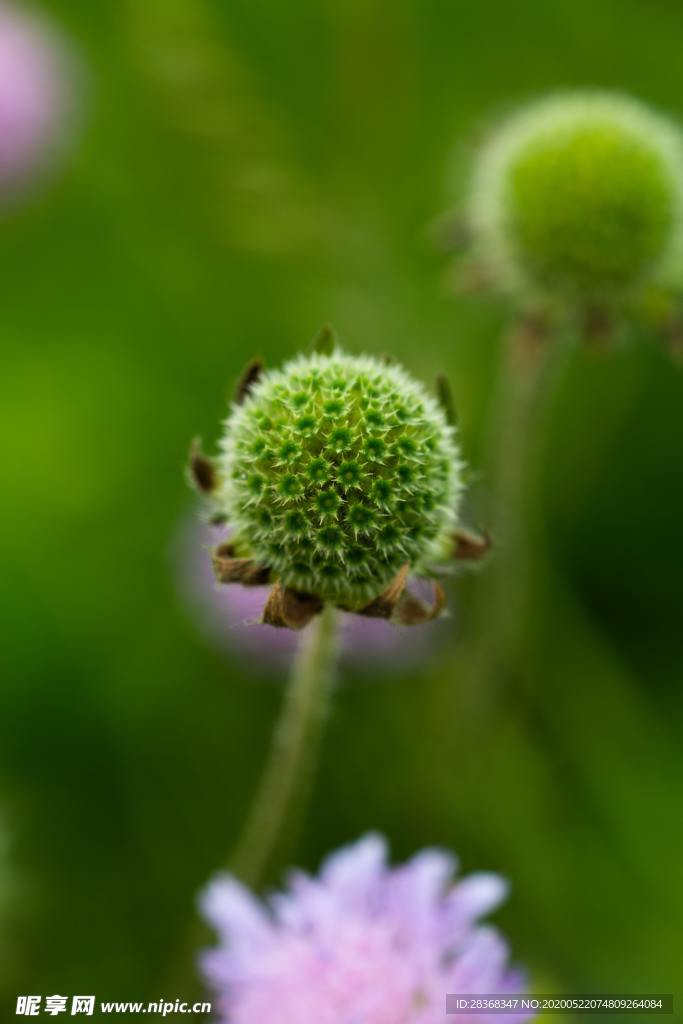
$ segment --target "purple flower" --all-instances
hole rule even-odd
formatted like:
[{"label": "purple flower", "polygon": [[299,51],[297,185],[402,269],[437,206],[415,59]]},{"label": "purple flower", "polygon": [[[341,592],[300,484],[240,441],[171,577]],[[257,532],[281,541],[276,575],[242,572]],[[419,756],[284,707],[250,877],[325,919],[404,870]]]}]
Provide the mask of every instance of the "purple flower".
[{"label": "purple flower", "polygon": [[[260,620],[270,587],[248,587],[217,585],[212,571],[210,549],[227,535],[225,531],[203,526],[194,519],[182,528],[172,555],[179,569],[179,582],[181,595],[194,621],[211,642],[223,649],[243,655],[253,669],[283,672],[297,649],[299,638],[295,632],[260,624]],[[417,629],[402,629],[387,621],[340,613],[341,657],[347,664],[365,667],[372,672],[391,671],[392,675],[412,669],[424,659],[435,642],[448,628],[448,622],[443,620],[424,625]]]},{"label": "purple flower", "polygon": [[[220,876],[209,885],[201,899],[202,912],[218,933],[220,946],[203,954],[202,969],[218,996],[219,1019],[227,1024],[260,1024],[272,1020],[287,1024],[434,1024],[447,1020],[473,1023],[497,1019],[489,1015],[445,1016],[446,994],[513,994],[523,986],[522,976],[507,967],[508,947],[495,928],[480,924],[478,919],[498,905],[507,893],[504,881],[496,875],[479,872],[453,884],[455,861],[449,854],[435,849],[424,850],[403,866],[388,867],[384,839],[372,834],[328,857],[316,878],[299,871],[291,875],[286,891],[270,897],[264,905],[231,876]],[[521,1024],[530,1014],[506,1014],[508,1024]]]},{"label": "purple flower", "polygon": [[69,72],[63,46],[42,21],[29,16],[12,5],[0,3],[0,197],[12,194],[46,162],[64,133],[69,105],[67,101]]}]

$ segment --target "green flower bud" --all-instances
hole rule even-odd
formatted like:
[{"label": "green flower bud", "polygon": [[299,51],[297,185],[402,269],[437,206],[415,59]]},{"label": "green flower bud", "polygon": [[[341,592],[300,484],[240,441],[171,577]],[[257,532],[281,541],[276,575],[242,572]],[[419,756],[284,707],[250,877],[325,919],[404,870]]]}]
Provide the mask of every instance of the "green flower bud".
[{"label": "green flower bud", "polygon": [[226,424],[216,469],[219,483],[214,495],[219,511],[233,527],[234,549],[271,570],[285,587],[357,610],[377,597],[407,562],[414,573],[452,548],[461,483],[461,464],[454,431],[435,398],[398,366],[336,352],[298,357],[280,370],[265,372],[250,388],[242,404],[234,405]]},{"label": "green flower bud", "polygon": [[683,251],[683,138],[676,127],[635,100],[598,92],[553,97],[521,111],[501,126],[482,150],[475,171],[466,220],[474,242],[476,262],[492,285],[522,297],[553,302],[610,304],[621,300],[646,285],[664,285],[677,271]]}]

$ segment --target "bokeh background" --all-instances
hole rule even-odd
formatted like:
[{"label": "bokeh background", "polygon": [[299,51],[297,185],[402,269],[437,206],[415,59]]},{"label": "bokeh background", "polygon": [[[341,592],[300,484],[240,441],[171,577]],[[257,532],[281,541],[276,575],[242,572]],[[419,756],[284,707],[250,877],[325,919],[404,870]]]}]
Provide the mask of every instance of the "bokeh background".
[{"label": "bokeh background", "polygon": [[[463,166],[493,115],[548,89],[596,85],[629,91],[683,119],[682,7],[677,0],[557,0],[463,4],[434,0],[57,0],[42,5],[75,53],[77,103],[60,159],[0,219],[2,486],[0,509],[3,680],[0,701],[0,990],[12,1013],[17,993],[91,993],[115,999],[176,998],[199,990],[190,965],[174,968],[191,924],[196,891],[225,860],[255,787],[282,691],[243,655],[210,643],[178,587],[178,537],[197,506],[182,477],[189,439],[197,433],[212,445],[235,377],[254,352],[274,363],[301,349],[324,321],[332,321],[350,350],[392,351],[419,376],[447,369],[455,392],[465,453],[474,471],[468,513],[473,525],[485,521],[505,313],[490,302],[455,296],[431,226],[457,195]],[[399,859],[430,843],[456,849],[465,869],[496,869],[511,879],[512,897],[497,918],[538,991],[665,991],[681,981],[683,897],[682,599],[683,373],[644,331],[632,344],[607,354],[573,348],[539,424],[523,500],[534,543],[516,566],[529,596],[510,662],[473,688],[465,637],[487,573],[454,582],[446,637],[401,677],[346,666],[338,687],[309,818],[291,859],[312,869],[326,852],[372,828],[386,832]]]}]

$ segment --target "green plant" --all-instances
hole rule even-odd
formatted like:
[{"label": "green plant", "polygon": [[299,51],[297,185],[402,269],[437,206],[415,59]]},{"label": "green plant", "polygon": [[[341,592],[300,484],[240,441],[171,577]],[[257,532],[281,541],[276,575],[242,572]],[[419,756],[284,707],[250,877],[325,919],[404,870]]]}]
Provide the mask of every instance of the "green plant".
[{"label": "green plant", "polygon": [[451,542],[461,488],[460,460],[454,432],[436,401],[400,368],[367,356],[355,357],[336,351],[329,355],[314,354],[297,358],[281,369],[264,373],[242,404],[234,407],[227,421],[217,465],[220,482],[215,501],[235,530],[235,547],[272,569],[285,586],[352,609],[361,608],[376,597],[406,562],[415,572],[446,553]]},{"label": "green plant", "polygon": [[472,236],[474,257],[493,286],[511,294],[526,305],[544,303],[557,306],[597,304],[609,309],[649,286],[671,286],[683,263],[683,140],[677,127],[635,100],[605,93],[582,93],[554,96],[520,111],[499,127],[482,149],[474,170],[465,216]]},{"label": "green plant", "polygon": [[431,609],[406,590],[409,575],[429,575],[434,564],[451,557],[472,557],[472,550],[465,551],[457,527],[457,513],[462,490],[462,466],[446,385],[442,380],[435,397],[396,364],[368,356],[350,356],[334,346],[331,334],[322,333],[322,350],[298,357],[279,370],[264,372],[257,362],[250,367],[224,426],[220,455],[214,462],[193,451],[192,474],[200,489],[210,494],[214,515],[232,526],[231,539],[213,553],[218,581],[246,584],[275,582],[263,619],[269,624],[300,628],[327,603],[362,614],[396,618],[404,624],[416,624],[440,613],[444,595],[437,583]]},{"label": "green plant", "polygon": [[317,747],[323,710],[329,695],[336,652],[336,607],[413,626],[440,615],[446,596],[435,580],[433,602],[425,603],[408,589],[410,575],[430,574],[434,564],[445,559],[478,559],[488,544],[456,526],[462,488],[462,468],[449,389],[444,378],[438,378],[434,397],[395,363],[368,356],[350,356],[337,348],[331,330],[323,329],[312,353],[295,358],[279,370],[265,371],[257,359],[243,373],[221,440],[219,457],[212,461],[193,446],[189,467],[192,481],[210,500],[213,519],[229,524],[232,536],[213,552],[217,581],[249,586],[273,582],[262,620],[273,626],[301,629],[316,618],[303,637],[261,784],[233,861],[233,870],[252,881],[263,876],[306,791]]}]

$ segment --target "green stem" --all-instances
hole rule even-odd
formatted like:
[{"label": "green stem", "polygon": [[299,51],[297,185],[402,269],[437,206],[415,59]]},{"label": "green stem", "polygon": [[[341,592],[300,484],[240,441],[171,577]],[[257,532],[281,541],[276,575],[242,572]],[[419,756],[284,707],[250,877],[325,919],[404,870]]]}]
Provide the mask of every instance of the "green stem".
[{"label": "green stem", "polygon": [[[499,621],[498,639],[516,632],[516,626],[524,620],[532,538],[529,523],[531,478],[535,462],[536,447],[541,433],[540,425],[546,378],[552,358],[552,338],[525,354],[521,343],[514,337],[506,339],[499,403],[499,417],[492,475],[492,519],[498,547],[497,563],[493,568],[491,583],[493,606],[490,610],[495,621]],[[501,653],[506,653],[510,642],[501,644]]]},{"label": "green stem", "polygon": [[292,818],[302,813],[310,786],[333,678],[336,655],[337,611],[331,606],[326,606],[303,634],[291,674],[280,718],[275,728],[270,754],[242,836],[231,861],[231,870],[246,883],[256,887],[263,879],[282,845],[284,834],[291,831]]},{"label": "green stem", "polygon": [[[332,683],[337,649],[337,611],[331,607],[326,607],[302,634],[289,681],[280,718],[275,728],[271,750],[246,826],[230,863],[230,870],[249,886],[258,887],[284,845],[285,836],[291,837],[293,820],[302,816],[310,790]],[[208,940],[206,927],[196,916],[182,942],[171,956],[162,980],[167,989],[192,993],[197,991],[193,960],[198,948]],[[187,988],[177,989],[180,982]]]},{"label": "green stem", "polygon": [[515,669],[528,615],[537,545],[543,541],[534,521],[534,504],[531,483],[543,437],[542,420],[560,368],[564,363],[565,344],[557,337],[528,335],[523,326],[505,339],[504,357],[499,385],[498,412],[493,443],[493,462],[491,470],[491,508],[490,521],[495,542],[494,557],[478,588],[472,631],[474,649],[470,662],[470,698],[479,706],[494,697],[501,675]]}]

